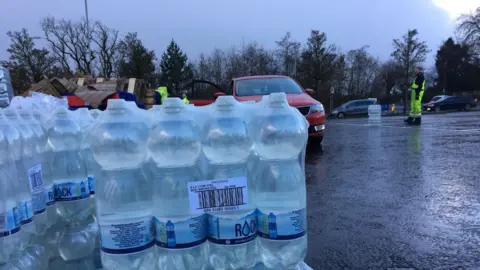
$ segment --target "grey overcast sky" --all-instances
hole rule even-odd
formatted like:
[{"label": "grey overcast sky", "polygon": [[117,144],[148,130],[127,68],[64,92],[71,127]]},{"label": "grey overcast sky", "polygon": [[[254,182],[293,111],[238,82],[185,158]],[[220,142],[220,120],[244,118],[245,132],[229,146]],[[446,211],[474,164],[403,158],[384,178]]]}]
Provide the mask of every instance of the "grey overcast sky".
[{"label": "grey overcast sky", "polygon": [[[89,17],[117,29],[123,34],[127,32],[136,32],[149,49],[154,49],[159,57],[172,37],[188,55],[190,59],[196,59],[201,52],[209,53],[213,48],[226,49],[232,45],[241,46],[242,42],[256,41],[268,48],[273,48],[276,41],[289,30],[295,39],[304,43],[311,29],[315,29],[326,32],[330,43],[334,43],[344,51],[370,45],[369,51],[383,60],[388,58],[392,50],[392,39],[401,37],[408,29],[418,28],[421,39],[426,40],[432,50],[428,62],[433,64],[433,55],[441,42],[453,34],[456,16],[480,6],[480,0],[290,0],[109,0],[88,0]],[[18,30],[26,27],[33,36],[43,36],[39,23],[42,18],[51,15],[56,18],[79,19],[85,15],[84,0],[1,0],[2,14],[0,18],[0,60],[8,57],[6,50],[10,42],[5,34],[9,30]],[[40,40],[36,44],[46,44]]]}]

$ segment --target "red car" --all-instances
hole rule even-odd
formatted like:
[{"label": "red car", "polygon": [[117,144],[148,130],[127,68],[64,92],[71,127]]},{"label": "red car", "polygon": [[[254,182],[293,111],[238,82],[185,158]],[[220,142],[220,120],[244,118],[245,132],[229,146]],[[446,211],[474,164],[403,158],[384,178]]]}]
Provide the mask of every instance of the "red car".
[{"label": "red car", "polygon": [[[275,92],[285,92],[290,106],[295,107],[304,115],[310,124],[309,130],[309,137],[317,140],[321,143],[325,130],[325,125],[326,119],[324,107],[320,102],[310,96],[314,90],[302,88],[296,81],[291,78],[286,76],[266,75],[260,76],[252,76],[236,78],[232,80],[226,93],[213,84],[205,81],[196,81],[210,84],[221,91],[213,94],[214,98],[225,94],[234,96],[239,101],[260,101],[264,95],[268,95]],[[215,100],[197,100],[191,97],[190,102],[198,106],[207,105]]]}]

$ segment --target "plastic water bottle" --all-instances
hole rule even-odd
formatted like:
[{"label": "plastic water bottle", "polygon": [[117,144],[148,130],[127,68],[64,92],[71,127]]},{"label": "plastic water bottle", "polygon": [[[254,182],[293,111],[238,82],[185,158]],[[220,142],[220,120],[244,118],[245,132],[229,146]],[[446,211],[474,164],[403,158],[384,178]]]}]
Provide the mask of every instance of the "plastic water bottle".
[{"label": "plastic water bottle", "polygon": [[[35,141],[36,149],[35,154],[37,157],[32,158],[33,166],[28,166],[28,172],[30,185],[32,192],[33,207],[35,218],[36,231],[37,235],[44,235],[46,231],[56,220],[55,208],[46,206],[47,199],[49,206],[53,206],[55,204],[53,196],[53,186],[51,176],[51,163],[46,160],[46,155],[47,142],[46,135],[42,127],[39,123],[33,116],[30,109],[19,109],[19,115],[27,126],[32,130],[35,137]],[[47,182],[45,182],[44,173],[47,177]],[[38,186],[38,190],[33,188],[34,185]],[[49,219],[50,216],[53,219]],[[48,209],[49,213],[46,212]]]},{"label": "plastic water bottle", "polygon": [[17,201],[17,207],[19,211],[21,228],[21,239],[19,248],[23,249],[29,244],[36,232],[35,225],[35,220],[33,211],[32,196],[30,189],[27,172],[25,168],[24,160],[27,157],[31,157],[34,155],[35,149],[34,135],[31,129],[23,123],[16,110],[10,107],[3,110],[4,121],[0,121],[0,126],[7,139],[9,146],[9,152],[12,154],[15,168],[17,173],[17,181],[12,181],[16,191]]},{"label": "plastic water bottle", "polygon": [[93,208],[95,191],[94,187],[93,165],[93,156],[91,151],[90,142],[88,136],[91,128],[95,121],[94,119],[90,114],[87,108],[80,108],[76,110],[77,123],[79,124],[82,134],[81,153],[84,160],[87,172],[89,189],[92,200],[92,206]]},{"label": "plastic water bottle", "polygon": [[48,129],[48,141],[53,150],[53,180],[55,184],[55,196],[57,207],[57,212],[62,222],[66,222],[65,227],[58,241],[58,251],[63,260],[69,263],[71,267],[79,267],[83,264],[83,260],[87,259],[93,255],[95,239],[87,230],[87,226],[93,212],[92,210],[87,176],[84,162],[80,153],[82,138],[82,133],[72,113],[65,108],[59,107],[55,111]]},{"label": "plastic water bottle", "polygon": [[[95,247],[95,239],[96,235],[90,230],[90,226],[94,219],[88,219],[74,223],[68,223],[66,229],[58,240],[58,248],[59,254],[65,263],[67,269],[96,269],[85,267],[89,265],[93,257],[93,251]],[[64,267],[59,269],[65,269]]]},{"label": "plastic water bottle", "polygon": [[89,110],[90,115],[96,120],[97,120],[99,116],[100,116],[102,111],[101,111],[98,109],[93,109]]},{"label": "plastic water bottle", "polygon": [[[246,113],[241,110],[241,105],[231,96],[222,96],[217,99],[213,106],[213,116],[205,124],[205,133],[203,137],[203,151],[208,164],[208,178],[220,180],[212,183],[212,185],[218,184],[220,188],[200,194],[203,198],[217,198],[229,196],[220,206],[217,200],[203,200],[199,203],[204,207],[209,206],[213,209],[223,206],[229,206],[223,209],[233,209],[229,211],[209,213],[208,217],[209,263],[215,269],[243,269],[252,267],[257,263],[254,259],[256,255],[256,213],[253,199],[252,179],[247,169],[247,163],[251,153],[253,143],[249,133],[245,117]],[[220,183],[229,183],[222,187]]]},{"label": "plastic water bottle", "polygon": [[88,187],[88,183],[84,161],[80,154],[82,137],[80,129],[71,113],[66,108],[59,107],[55,111],[52,117],[51,123],[48,129],[48,142],[52,148],[53,152],[53,172],[52,176],[55,187],[55,196],[58,216],[69,223],[73,222],[85,220],[92,214],[91,201],[88,199],[90,194]]},{"label": "plastic water bottle", "polygon": [[300,158],[306,145],[308,133],[305,118],[299,114],[297,110],[289,106],[284,93],[275,93],[270,95],[265,109],[261,110],[255,122],[255,148],[260,160],[260,166],[257,167],[255,188],[258,222],[258,242],[260,259],[267,268],[276,269],[292,269],[305,258],[307,249],[306,226],[306,192],[305,179]]},{"label": "plastic water bottle", "polygon": [[10,155],[8,142],[2,131],[0,129],[0,150],[2,154],[0,157],[0,234],[0,265],[5,263],[9,260],[10,256],[18,247],[20,240],[20,221],[19,212],[17,205],[16,191],[12,182],[16,179],[16,172]]},{"label": "plastic water bottle", "polygon": [[80,261],[81,262],[75,261],[65,261],[61,258],[56,258],[51,261],[50,262],[50,270],[55,270],[59,269],[64,270],[96,270],[94,258],[90,257]]},{"label": "plastic water bottle", "polygon": [[200,172],[197,165],[201,149],[201,143],[200,130],[192,118],[192,111],[178,98],[165,98],[163,106],[152,114],[152,126],[148,143],[149,153],[152,163],[153,205],[156,230],[156,255],[158,259],[158,269],[173,270],[202,269],[207,262],[206,225],[206,217],[203,213],[199,214],[190,214],[189,206],[188,183],[200,181]]},{"label": "plastic water bottle", "polygon": [[143,169],[147,156],[147,142],[149,135],[148,125],[143,121],[134,115],[130,107],[121,99],[110,99],[106,109],[92,130],[91,139],[91,145],[94,159],[99,166],[94,166],[94,172],[96,184],[96,198],[97,219],[99,224],[101,240],[101,258],[104,269],[154,269],[155,264],[154,251],[154,228],[152,220],[152,199],[151,184],[145,177]]},{"label": "plastic water bottle", "polygon": [[[47,134],[48,125],[48,121],[43,113],[42,113],[37,109],[32,110],[32,114],[35,119],[41,127],[43,132],[44,136],[40,136],[41,140],[45,142],[44,153],[43,158],[42,169],[42,173],[44,185],[44,190],[46,209],[46,214],[48,227],[50,227],[57,221],[56,204],[55,196],[54,191],[54,185],[52,176],[53,170],[53,153],[51,145],[46,141],[48,141]],[[38,129],[38,124],[31,120],[33,128]],[[38,131],[37,129],[37,133],[41,133]]]},{"label": "plastic water bottle", "polygon": [[50,227],[47,231],[44,241],[44,246],[46,249],[47,255],[49,259],[53,259],[59,257],[60,257],[59,248],[58,244],[61,237],[65,231],[65,229],[68,225],[69,224],[65,221],[61,219],[57,219],[57,222]]},{"label": "plastic water bottle", "polygon": [[8,270],[44,270],[48,269],[49,264],[48,260],[48,256],[46,255],[46,251],[44,247],[40,245],[29,245],[26,249],[22,251],[18,250],[12,255],[9,262],[1,269]]}]

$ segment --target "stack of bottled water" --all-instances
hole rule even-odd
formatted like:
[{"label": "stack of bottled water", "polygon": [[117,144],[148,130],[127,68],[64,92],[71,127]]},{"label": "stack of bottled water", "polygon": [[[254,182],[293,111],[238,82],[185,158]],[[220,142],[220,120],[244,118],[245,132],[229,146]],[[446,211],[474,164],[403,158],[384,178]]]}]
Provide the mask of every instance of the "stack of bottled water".
[{"label": "stack of bottled water", "polygon": [[[5,263],[4,269],[46,269],[48,265],[48,258],[44,247],[42,247],[44,235],[50,223],[47,217],[46,211],[44,182],[42,175],[42,168],[49,165],[44,160],[46,144],[45,134],[30,112],[26,108],[17,109],[9,107],[1,111],[0,125],[2,156],[1,168],[2,180],[2,190],[3,194],[0,199],[2,207],[0,214],[0,227],[2,227],[2,247],[0,264]],[[17,205],[13,209],[12,205]]]},{"label": "stack of bottled water", "polygon": [[[148,111],[141,110],[133,103],[118,99],[109,101],[106,111],[80,109],[75,112],[68,111],[65,106],[55,106],[52,115],[21,100],[22,106],[11,106],[0,113],[0,147],[5,154],[0,160],[0,197],[0,269],[95,269],[94,248],[99,245],[103,269],[293,269],[301,265],[306,253],[306,195],[303,163],[307,138],[308,123],[298,111],[288,106],[284,93],[275,93],[257,103],[240,103],[230,96],[219,97],[214,104],[202,107],[186,106],[179,98],[167,98],[162,105]],[[100,231],[101,243],[96,239]]]},{"label": "stack of bottled water", "polygon": [[258,227],[258,243],[260,260],[268,269],[292,269],[305,258],[307,249],[306,226],[306,193],[305,178],[302,163],[299,163],[299,158],[306,146],[308,135],[306,121],[296,110],[288,105],[285,94],[281,93],[271,94],[267,103],[266,108],[258,112],[254,138],[256,151],[260,162],[255,173],[257,180],[255,184]]},{"label": "stack of bottled water", "polygon": [[101,256],[104,269],[293,269],[301,265],[306,253],[306,192],[303,168],[308,123],[300,113],[288,105],[285,94],[275,93],[255,104],[240,103],[230,96],[219,97],[214,104],[201,108],[184,105],[179,98],[166,98],[162,106],[157,106],[148,112],[150,120],[145,120],[145,112],[134,111],[138,108],[122,100],[109,100],[107,109],[93,126],[90,138],[93,155],[96,196],[97,214],[101,238]]},{"label": "stack of bottled water", "polygon": [[[82,156],[82,132],[73,114],[63,107],[59,107],[54,112],[48,128],[48,142],[52,149],[53,163],[53,171],[52,176],[55,187],[55,197],[58,217],[60,222],[65,225],[63,232],[60,233],[58,240],[58,252],[61,258],[54,261],[55,269],[95,269],[93,258],[93,252],[95,245],[95,235],[91,228],[94,219],[92,218],[93,212],[93,202],[89,199],[90,195],[89,184],[84,160]],[[54,239],[58,232],[53,231]]]},{"label": "stack of bottled water", "polygon": [[381,106],[377,104],[373,105],[369,105],[368,110],[368,119],[369,125],[380,125],[381,123]]},{"label": "stack of bottled water", "polygon": [[200,128],[194,120],[192,110],[185,106],[181,100],[176,98],[166,98],[162,106],[152,112],[152,125],[148,145],[150,164],[149,170],[153,187],[153,211],[156,237],[155,238],[156,245],[157,269],[202,269],[206,263],[207,253],[206,236],[206,220],[204,214],[191,215],[189,211],[188,183],[201,180],[200,170],[197,165],[199,161],[201,146]]},{"label": "stack of bottled water", "polygon": [[[252,260],[257,254],[256,238],[257,234],[256,215],[254,198],[255,190],[252,176],[253,172],[247,170],[247,163],[252,154],[253,142],[248,123],[245,118],[246,112],[238,102],[231,96],[222,96],[213,104],[210,118],[206,121],[202,140],[203,146],[203,153],[207,161],[207,172],[206,179],[222,180],[218,183],[214,183],[215,189],[204,191],[197,194],[208,197],[199,201],[198,207],[215,210],[208,214],[208,236],[210,249],[209,264],[216,269],[247,269],[255,266],[257,260]],[[211,180],[203,182],[209,186]],[[225,207],[220,211],[215,211],[219,207]]]},{"label": "stack of bottled water", "polygon": [[147,123],[139,117],[134,108],[121,99],[113,99],[108,101],[108,106],[93,128],[90,138],[94,161],[99,165],[94,167],[94,171],[96,191],[95,195],[97,215],[101,237],[101,256],[103,267],[107,269],[153,269],[155,264],[152,213],[153,207],[151,181],[145,177],[144,169],[147,165],[147,143],[149,136],[149,129]]}]

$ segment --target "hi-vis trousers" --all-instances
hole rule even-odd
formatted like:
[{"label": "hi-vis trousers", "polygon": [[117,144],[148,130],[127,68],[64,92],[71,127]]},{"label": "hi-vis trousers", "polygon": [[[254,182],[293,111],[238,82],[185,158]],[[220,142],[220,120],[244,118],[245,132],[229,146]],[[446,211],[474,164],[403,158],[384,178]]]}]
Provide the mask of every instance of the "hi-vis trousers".
[{"label": "hi-vis trousers", "polygon": [[409,116],[414,118],[417,117],[421,117],[422,113],[422,100],[424,92],[425,91],[416,90],[412,89],[411,94],[411,110]]}]

